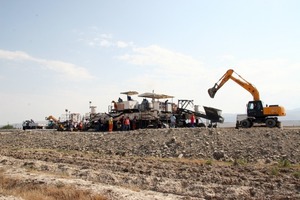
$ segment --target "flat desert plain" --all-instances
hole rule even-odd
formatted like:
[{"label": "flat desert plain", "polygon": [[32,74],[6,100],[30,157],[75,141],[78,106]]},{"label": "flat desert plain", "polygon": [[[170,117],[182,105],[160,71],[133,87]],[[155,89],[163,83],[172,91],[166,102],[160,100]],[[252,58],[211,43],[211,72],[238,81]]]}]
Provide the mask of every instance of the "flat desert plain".
[{"label": "flat desert plain", "polygon": [[[60,132],[53,130],[8,130],[0,132],[0,169],[1,175],[27,183],[33,183],[41,185],[69,185],[75,188],[89,191],[93,194],[100,194],[110,200],[145,200],[149,199],[164,200],[233,199],[300,199],[300,128],[294,127],[272,128],[256,127],[248,129],[220,128],[183,128],[161,129],[146,129],[122,132]],[[0,187],[0,199],[27,199],[20,194],[6,195]]]}]

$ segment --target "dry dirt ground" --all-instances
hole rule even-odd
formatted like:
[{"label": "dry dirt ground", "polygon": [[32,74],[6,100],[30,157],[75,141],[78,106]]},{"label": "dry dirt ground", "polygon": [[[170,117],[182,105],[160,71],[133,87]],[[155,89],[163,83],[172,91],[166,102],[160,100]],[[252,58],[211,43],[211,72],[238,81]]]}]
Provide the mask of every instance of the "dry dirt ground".
[{"label": "dry dirt ground", "polygon": [[[112,200],[127,200],[152,199],[163,200],[226,199],[300,199],[300,128],[293,128],[273,129],[258,127],[249,129],[219,128],[215,129],[195,128],[167,129],[148,129],[123,132],[104,133],[100,132],[59,132],[51,130],[34,130],[30,131],[14,130],[0,132],[0,168],[7,176],[14,177],[42,184],[69,184],[79,188],[90,190],[95,193],[100,193]],[[17,199],[17,197],[4,197],[0,192],[0,199]]]}]

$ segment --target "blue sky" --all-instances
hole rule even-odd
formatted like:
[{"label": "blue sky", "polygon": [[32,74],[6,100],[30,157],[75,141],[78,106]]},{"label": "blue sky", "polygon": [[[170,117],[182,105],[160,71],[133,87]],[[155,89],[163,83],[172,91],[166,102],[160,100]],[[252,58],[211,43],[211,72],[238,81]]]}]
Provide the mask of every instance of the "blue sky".
[{"label": "blue sky", "polygon": [[89,100],[96,106],[98,112],[106,112],[112,100],[122,97],[120,92],[135,90],[141,93],[154,91],[175,96],[174,103],[179,99],[193,99],[195,104],[215,107],[221,109],[225,113],[244,113],[246,103],[253,98],[248,92],[232,81],[227,82],[212,100],[208,95],[206,90],[213,86],[226,71],[231,68],[258,88],[261,98],[265,103],[282,105],[288,110],[300,107],[300,83],[299,79],[300,69],[300,42],[299,38],[300,32],[300,0],[255,0],[251,1],[235,0],[220,0],[204,1],[200,0],[180,1],[148,1],[142,0],[112,1],[73,1],[1,0],[0,8],[0,124],[19,123],[26,119],[42,120],[47,116],[52,115],[59,117],[65,109],[83,114],[89,112]]}]

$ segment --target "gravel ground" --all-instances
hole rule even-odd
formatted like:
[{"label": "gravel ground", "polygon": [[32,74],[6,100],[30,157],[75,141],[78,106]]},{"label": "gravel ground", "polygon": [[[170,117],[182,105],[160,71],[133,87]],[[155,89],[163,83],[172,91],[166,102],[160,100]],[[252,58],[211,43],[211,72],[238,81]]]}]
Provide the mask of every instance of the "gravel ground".
[{"label": "gravel ground", "polygon": [[280,199],[300,199],[300,128],[294,128],[272,129],[260,127],[248,129],[220,128],[214,129],[197,128],[165,129],[148,129],[125,132],[102,133],[98,132],[60,132],[49,130],[22,131],[18,130],[0,132],[0,167],[4,169],[7,174],[24,178],[24,180],[38,180],[43,184],[53,184],[57,181],[61,181],[106,195],[110,199],[162,199]]}]

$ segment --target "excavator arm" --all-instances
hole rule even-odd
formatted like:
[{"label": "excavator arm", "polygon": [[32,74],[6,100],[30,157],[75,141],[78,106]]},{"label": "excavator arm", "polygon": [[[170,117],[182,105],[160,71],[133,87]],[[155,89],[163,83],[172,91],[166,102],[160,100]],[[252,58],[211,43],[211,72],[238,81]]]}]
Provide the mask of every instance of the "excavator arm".
[{"label": "excavator arm", "polygon": [[[249,92],[250,92],[253,97],[254,102],[255,101],[259,101],[260,100],[260,96],[258,91],[255,86],[254,86],[250,83],[241,77],[241,76],[234,72],[234,70],[230,69],[219,79],[219,80],[212,88],[208,89],[208,92],[211,98],[214,98],[215,95],[218,90],[230,79],[234,81]],[[237,74],[240,78],[240,79],[234,77],[233,74],[233,73]]]},{"label": "excavator arm", "polygon": [[51,115],[47,117],[44,119],[49,120],[53,120],[54,122],[58,122],[58,120],[53,116]]}]

